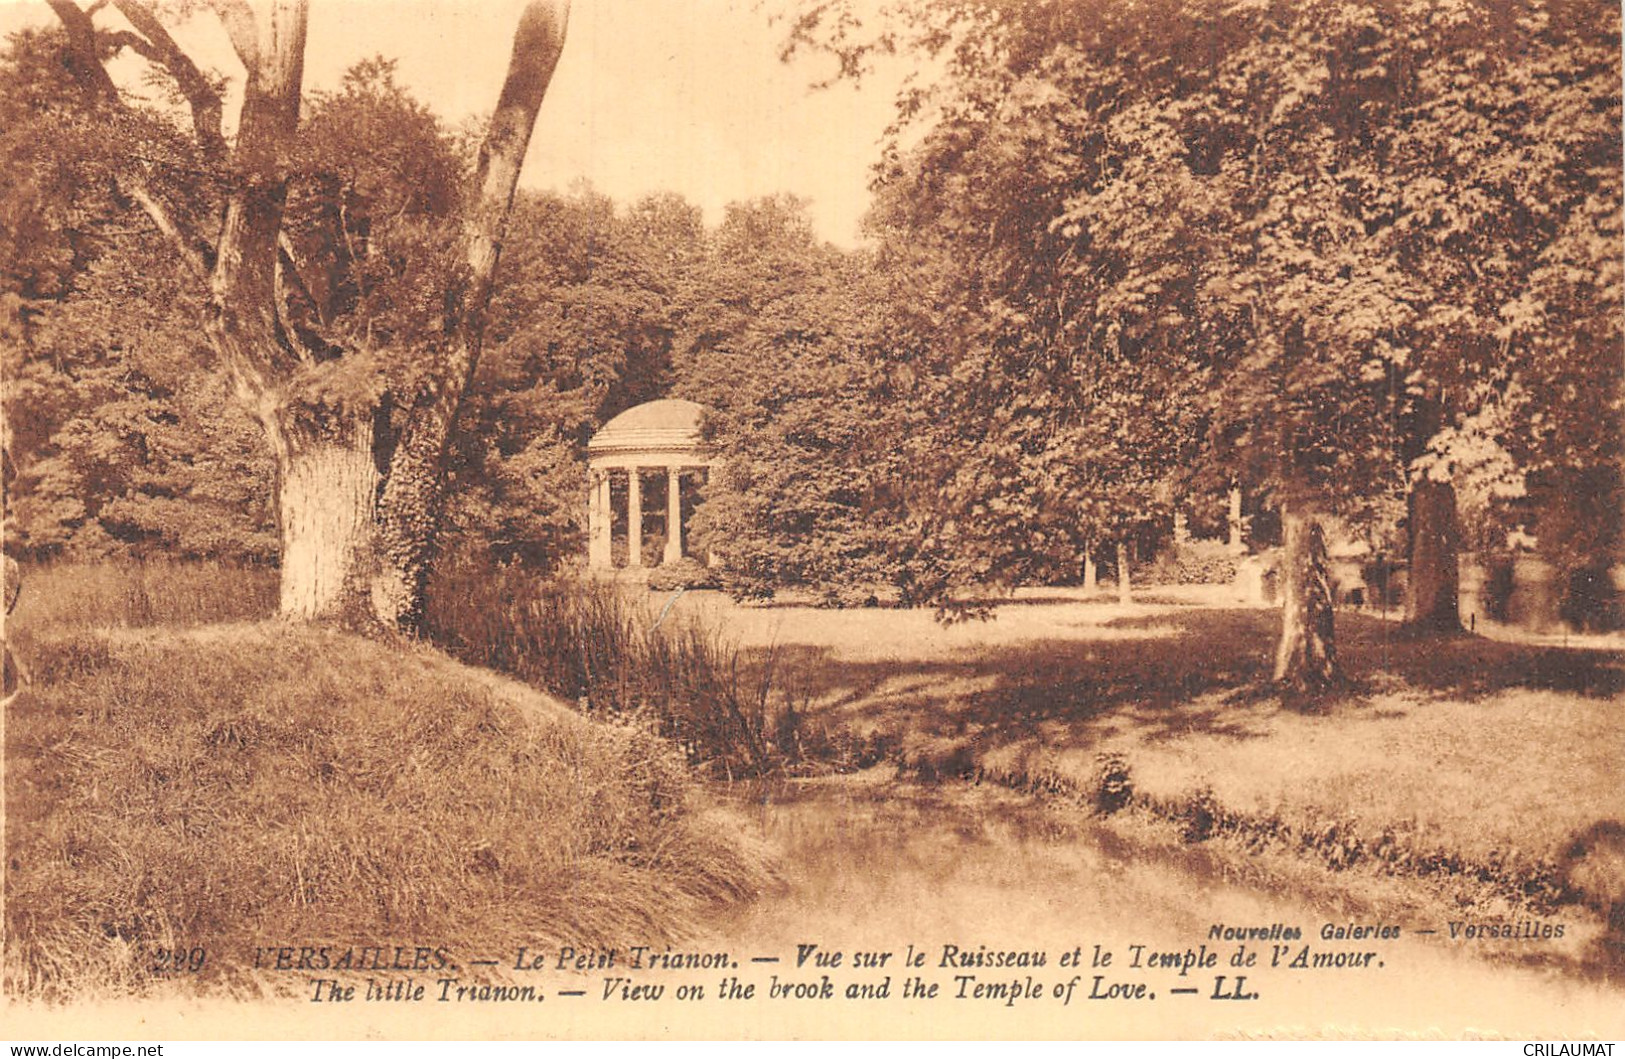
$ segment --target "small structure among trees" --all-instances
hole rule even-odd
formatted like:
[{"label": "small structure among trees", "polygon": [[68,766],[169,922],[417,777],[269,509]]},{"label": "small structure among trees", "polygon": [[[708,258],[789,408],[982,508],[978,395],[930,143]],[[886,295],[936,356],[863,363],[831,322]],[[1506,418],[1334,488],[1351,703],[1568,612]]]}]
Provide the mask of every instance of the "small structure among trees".
[{"label": "small structure among trees", "polygon": [[645,471],[664,470],[666,482],[665,536],[661,565],[674,565],[683,558],[684,545],[682,485],[685,473],[709,468],[713,462],[701,438],[700,427],[704,409],[694,402],[678,399],[661,399],[638,405],[612,418],[589,440],[589,569],[600,570],[615,568],[612,543],[615,520],[611,477],[625,472],[627,567],[644,566],[644,532],[643,480]]}]

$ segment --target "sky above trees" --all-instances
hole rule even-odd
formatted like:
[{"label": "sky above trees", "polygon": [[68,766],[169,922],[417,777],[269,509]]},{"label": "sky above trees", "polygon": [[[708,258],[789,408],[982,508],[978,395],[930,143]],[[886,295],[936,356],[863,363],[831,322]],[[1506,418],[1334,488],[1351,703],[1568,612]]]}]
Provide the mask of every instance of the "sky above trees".
[{"label": "sky above trees", "polygon": [[[726,203],[784,192],[807,197],[818,236],[849,247],[858,240],[858,222],[869,204],[867,185],[879,138],[890,119],[900,69],[882,69],[858,88],[846,82],[821,90],[810,86],[835,72],[827,57],[803,56],[786,65],[777,58],[786,29],[769,21],[776,5],[732,0],[574,0],[569,44],[523,168],[522,187],[562,191],[580,179],[623,202],[668,189],[703,207],[708,223],[720,223]],[[315,91],[334,89],[349,66],[376,53],[398,60],[399,81],[453,125],[482,113],[495,98],[504,64],[479,61],[479,56],[506,55],[519,2],[502,0],[321,0],[312,6],[305,84]],[[240,80],[240,72],[212,15],[204,11],[176,36],[202,64]],[[54,21],[46,5],[36,0],[0,0],[0,34]]]}]

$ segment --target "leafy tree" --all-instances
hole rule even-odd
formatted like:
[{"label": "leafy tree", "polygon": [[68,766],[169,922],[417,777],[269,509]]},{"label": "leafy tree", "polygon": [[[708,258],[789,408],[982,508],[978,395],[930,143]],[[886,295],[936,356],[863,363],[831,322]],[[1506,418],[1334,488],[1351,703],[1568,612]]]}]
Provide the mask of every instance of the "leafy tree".
[{"label": "leafy tree", "polygon": [[730,589],[741,596],[766,596],[785,586],[812,590],[832,602],[862,602],[882,583],[894,583],[911,595],[913,573],[903,547],[904,412],[893,396],[895,359],[886,354],[887,307],[898,304],[894,276],[878,269],[870,254],[843,251],[816,241],[804,202],[786,195],[731,204],[685,288],[672,357],[675,394],[701,403],[710,411],[704,430],[724,461],[711,477],[693,527],[696,546],[716,554]]},{"label": "leafy tree", "polygon": [[[245,73],[244,100],[232,141],[221,131],[221,86],[184,54],[150,6],[140,0],[114,0],[129,29],[109,30],[95,21],[103,7],[51,0],[67,42],[64,63],[74,82],[63,119],[118,131],[108,150],[71,156],[164,237],[199,296],[201,334],[240,404],[261,427],[275,463],[282,571],[282,613],[294,618],[330,617],[401,628],[416,621],[441,509],[448,442],[477,363],[504,227],[531,129],[564,41],[568,3],[532,1],[522,14],[503,87],[457,215],[437,221],[453,175],[444,153],[394,149],[423,131],[428,117],[395,88],[385,64],[359,70],[335,98],[316,101],[310,134],[302,144],[299,125],[306,14],[304,0],[276,0],[262,18],[234,0],[214,6]],[[126,99],[102,63],[124,47],[136,52],[184,99],[188,128]],[[291,187],[302,149],[335,162],[325,186]],[[386,143],[373,140],[357,165],[345,169],[339,140],[374,120]],[[425,157],[437,162],[414,184],[369,183],[366,174],[398,172]],[[377,231],[378,211],[395,193],[403,217],[385,237]]]},{"label": "leafy tree", "polygon": [[[1027,563],[1053,539],[1045,517],[1066,502],[1040,487],[1076,476],[1067,457],[1131,486],[1110,503],[1119,519],[1145,512],[1158,484],[1197,454],[1187,439],[1206,435],[1207,457],[1280,509],[1286,546],[1283,623],[1275,676],[1314,688],[1336,679],[1331,600],[1324,567],[1323,518],[1372,521],[1408,492],[1418,623],[1454,624],[1454,477],[1493,464],[1474,435],[1514,458],[1531,450],[1516,438],[1555,392],[1521,405],[1522,378],[1617,379],[1588,349],[1619,350],[1599,320],[1617,320],[1617,243],[1602,250],[1617,212],[1618,42],[1617,14],[1599,7],[1518,0],[1219,5],[1198,0],[1157,0],[1128,6],[1035,1],[889,4],[891,20],[867,31],[849,3],[805,3],[790,40],[832,50],[845,74],[860,74],[874,53],[908,47],[938,57],[941,82],[907,91],[881,179],[899,186],[903,239],[931,239],[955,265],[944,339],[962,351],[953,373],[955,425],[978,440],[958,461],[962,509],[1002,563]],[[1543,341],[1515,326],[1555,274],[1531,266],[1577,254],[1601,272],[1577,270],[1581,315],[1567,322],[1542,311]],[[1606,450],[1555,458],[1617,475],[1617,432],[1607,430]]]},{"label": "leafy tree", "polygon": [[9,247],[0,293],[8,317],[3,347],[9,456],[20,472],[10,496],[8,538],[11,545],[43,555],[67,549],[88,554],[167,552],[243,559],[275,555],[275,531],[270,502],[271,466],[246,415],[235,414],[224,385],[205,365],[195,323],[200,300],[177,281],[172,256],[159,236],[122,214],[105,189],[110,139],[122,134],[119,122],[77,105],[70,44],[61,30],[14,34],[0,62],[0,100],[6,145],[5,193],[0,198],[0,228]]},{"label": "leafy tree", "polygon": [[150,239],[137,236],[103,252],[75,276],[64,299],[35,307],[29,341],[15,347],[20,356],[6,388],[23,468],[13,527],[18,546],[35,553],[163,554],[266,560],[276,555],[275,524],[270,504],[272,467],[252,421],[235,409],[223,380],[209,368],[206,351],[189,322],[197,311],[165,266],[167,254]]},{"label": "leafy tree", "polygon": [[584,186],[567,196],[525,195],[516,204],[505,253],[504,280],[494,295],[485,356],[471,390],[466,429],[457,437],[449,468],[455,485],[449,516],[458,546],[499,560],[516,559],[545,568],[584,549],[583,501],[586,443],[595,429],[624,409],[662,395],[671,384],[670,357],[678,302],[702,253],[703,229],[699,209],[674,195],[651,196],[624,210]]}]

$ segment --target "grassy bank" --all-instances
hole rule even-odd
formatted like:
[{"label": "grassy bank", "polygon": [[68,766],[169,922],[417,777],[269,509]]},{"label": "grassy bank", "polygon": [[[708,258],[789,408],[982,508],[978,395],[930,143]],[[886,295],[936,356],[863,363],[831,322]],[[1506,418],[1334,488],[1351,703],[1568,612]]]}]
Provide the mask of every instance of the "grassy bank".
[{"label": "grassy bank", "polygon": [[51,579],[76,572],[31,577],[11,628],[34,676],[6,717],[6,991],[17,997],[50,998],[151,990],[168,981],[236,992],[305,988],[308,973],[269,973],[262,951],[276,946],[430,948],[471,976],[470,960],[511,958],[518,945],[662,942],[689,933],[715,904],[753,892],[765,877],[762,859],[712,807],[672,744],[631,726],[594,723],[529,688],[459,664],[428,648],[380,644],[336,632],[268,621],[186,624],[238,605],[241,589],[211,602],[208,586],[233,587],[207,573],[189,602],[165,596],[158,613],[118,611],[108,601],[134,598],[104,573],[73,598],[95,602],[94,613],[69,607]]}]

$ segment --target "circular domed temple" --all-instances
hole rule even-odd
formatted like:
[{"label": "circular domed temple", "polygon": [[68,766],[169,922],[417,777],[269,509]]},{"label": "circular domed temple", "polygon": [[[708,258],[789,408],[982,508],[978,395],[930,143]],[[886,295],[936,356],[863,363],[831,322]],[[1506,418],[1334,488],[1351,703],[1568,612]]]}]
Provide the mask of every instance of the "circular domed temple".
[{"label": "circular domed temple", "polygon": [[700,439],[700,421],[705,409],[692,401],[663,398],[630,408],[608,421],[588,442],[589,484],[589,569],[607,570],[614,567],[613,539],[616,520],[611,498],[621,490],[612,488],[612,476],[625,475],[627,566],[643,566],[643,488],[645,472],[665,470],[666,483],[665,545],[661,563],[672,564],[683,557],[682,499],[684,474],[707,473],[714,461]]}]

